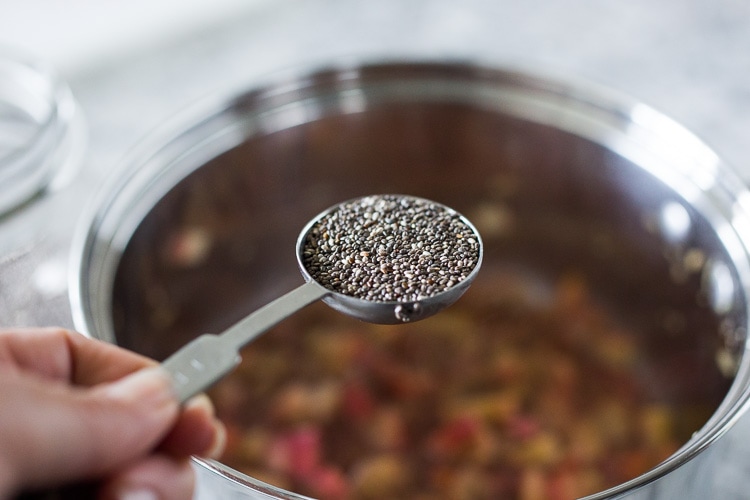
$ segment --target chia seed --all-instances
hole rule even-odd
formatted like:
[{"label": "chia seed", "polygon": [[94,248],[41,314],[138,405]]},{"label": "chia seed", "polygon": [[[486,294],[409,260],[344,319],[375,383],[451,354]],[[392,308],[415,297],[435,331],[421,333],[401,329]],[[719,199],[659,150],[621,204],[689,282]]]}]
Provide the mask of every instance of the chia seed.
[{"label": "chia seed", "polygon": [[480,245],[478,236],[458,213],[449,208],[425,199],[399,195],[378,195],[365,197],[341,204],[314,223],[304,238],[302,259],[303,265],[314,280],[331,291],[375,302],[416,302],[444,292],[467,278],[479,261]]}]

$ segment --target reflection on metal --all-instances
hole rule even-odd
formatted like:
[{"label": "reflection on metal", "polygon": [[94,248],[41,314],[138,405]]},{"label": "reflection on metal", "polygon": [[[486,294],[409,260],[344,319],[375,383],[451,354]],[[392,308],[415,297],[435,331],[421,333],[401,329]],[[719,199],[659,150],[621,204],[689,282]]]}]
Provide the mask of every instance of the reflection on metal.
[{"label": "reflection on metal", "polygon": [[[681,184],[686,191],[681,194],[693,193],[699,196],[703,192],[710,191],[715,184],[719,173],[720,159],[715,152],[699,140],[682,126],[648,106],[641,103],[636,103],[629,112],[632,123],[628,128],[628,135],[644,146],[654,155],[661,160],[667,160],[666,165],[672,164],[680,167],[676,169],[658,169],[663,173],[671,176],[677,174],[686,181]],[[689,196],[687,200],[693,202],[696,198]],[[670,138],[667,142],[662,138]]]},{"label": "reflection on metal", "polygon": [[735,302],[735,283],[730,269],[723,261],[709,261],[704,269],[703,282],[703,288],[706,296],[713,310],[718,314],[725,314],[732,310]]},{"label": "reflection on metal", "polygon": [[685,208],[680,204],[674,201],[670,201],[662,205],[659,215],[659,220],[661,233],[668,242],[673,243],[683,242],[689,235],[691,227],[691,221],[690,216]]}]

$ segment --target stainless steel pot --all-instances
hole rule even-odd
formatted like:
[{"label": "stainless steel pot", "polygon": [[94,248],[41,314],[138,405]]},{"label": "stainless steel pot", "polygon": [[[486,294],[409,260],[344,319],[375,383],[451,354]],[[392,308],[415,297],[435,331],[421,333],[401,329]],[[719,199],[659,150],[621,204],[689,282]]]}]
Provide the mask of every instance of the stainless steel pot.
[{"label": "stainless steel pot", "polygon": [[[704,393],[720,393],[713,415],[680,450],[647,473],[589,498],[635,497],[700,498],[711,496],[713,483],[704,479],[716,466],[720,440],[747,407],[750,376],[745,350],[748,315],[750,196],[738,178],[709,147],[675,123],[645,105],[595,86],[543,74],[460,63],[403,62],[340,66],[292,75],[199,104],[133,152],[83,222],[76,241],[71,297],[78,329],[161,359],[198,334],[218,330],[299,282],[294,259],[294,239],[307,218],[339,200],[377,192],[404,192],[441,201],[468,215],[486,239],[486,266],[513,264],[552,277],[572,267],[585,273],[605,299],[624,316],[641,324],[649,337],[651,367],[670,366],[683,351],[696,353]],[[196,460],[201,494],[209,498],[300,498],[216,463]],[[502,289],[503,284],[479,278],[476,286],[484,290]]]}]

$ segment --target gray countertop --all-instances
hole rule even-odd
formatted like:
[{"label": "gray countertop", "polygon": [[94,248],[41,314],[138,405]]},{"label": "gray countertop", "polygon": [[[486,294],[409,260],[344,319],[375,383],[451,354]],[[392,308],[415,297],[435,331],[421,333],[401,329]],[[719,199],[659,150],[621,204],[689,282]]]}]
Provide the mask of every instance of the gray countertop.
[{"label": "gray countertop", "polygon": [[[161,122],[202,96],[246,82],[250,84],[266,75],[290,67],[350,58],[391,59],[418,57],[480,60],[495,64],[535,68],[598,83],[634,97],[675,119],[697,134],[750,181],[750,2],[743,0],[572,0],[564,3],[556,0],[466,0],[460,1],[414,0],[280,0],[273,2],[256,2],[227,19],[164,39],[92,65],[63,73],[78,100],[87,128],[85,154],[72,182],[47,194],[0,222],[0,316],[3,326],[52,325],[73,326],[67,295],[67,270],[71,236],[85,204],[132,146]],[[734,465],[723,473],[732,478],[731,497],[742,498],[744,487],[736,479],[745,477],[750,468],[750,458],[737,459],[750,439],[750,422],[745,417],[731,452]],[[0,11],[14,8],[0,3]]]}]

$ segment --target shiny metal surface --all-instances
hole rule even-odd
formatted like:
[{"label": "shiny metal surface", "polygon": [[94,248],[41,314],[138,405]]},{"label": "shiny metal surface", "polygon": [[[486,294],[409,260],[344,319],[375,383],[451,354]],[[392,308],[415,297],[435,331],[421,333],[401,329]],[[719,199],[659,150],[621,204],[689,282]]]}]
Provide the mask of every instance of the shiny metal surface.
[{"label": "shiny metal surface", "polygon": [[[177,182],[191,174],[234,161],[215,157],[233,149],[238,158],[250,158],[241,145],[255,137],[290,137],[306,127],[323,134],[315,124],[333,116],[345,121],[392,103],[415,105],[466,106],[518,125],[539,143],[526,150],[522,134],[504,138],[505,163],[522,151],[537,161],[522,164],[538,182],[527,185],[529,197],[520,197],[520,207],[559,201],[555,207],[584,217],[593,205],[635,237],[646,228],[656,239],[655,253],[666,253],[679,267],[688,249],[700,249],[707,265],[680,272],[697,273],[710,309],[723,321],[727,355],[740,362],[733,386],[716,414],[680,452],[640,478],[590,498],[610,498],[624,495],[643,498],[689,491],[697,499],[717,485],[705,480],[705,472],[718,466],[715,457],[723,452],[720,439],[746,410],[750,380],[750,361],[743,355],[748,312],[745,291],[750,283],[748,244],[750,221],[747,192],[735,174],[707,146],[681,127],[650,108],[597,87],[527,72],[504,70],[473,64],[418,64],[405,63],[340,67],[280,80],[277,84],[230,96],[196,121],[188,122],[176,136],[159,136],[156,148],[144,148],[120,170],[127,174],[104,193],[79,237],[71,299],[79,328],[101,338],[114,339],[110,308],[117,265],[145,215]],[[283,175],[265,189],[258,214],[268,207],[278,211],[287,226],[298,214],[334,195],[339,198],[367,187],[372,191],[407,185],[441,199],[463,211],[478,199],[488,201],[483,180],[494,168],[491,162],[470,163],[471,168],[488,168],[457,178],[454,170],[434,174],[430,187],[410,183],[418,174],[403,170],[406,164],[418,164],[413,156],[404,160],[396,155],[386,167],[402,173],[400,178],[379,175],[357,180],[340,179],[340,169],[329,175],[323,170],[334,163],[300,163],[335,184],[316,186],[318,199]],[[245,482],[241,476],[214,463],[202,470],[221,470],[235,489]],[[290,159],[279,159],[256,174],[260,180]],[[597,190],[619,196],[617,204],[602,205]],[[563,184],[580,193],[581,199],[571,198],[558,188]],[[161,339],[151,355],[170,349],[168,340]],[[329,148],[345,156],[356,149],[338,151],[335,139]],[[261,266],[254,271],[260,285],[265,280]],[[583,178],[596,189],[578,187]],[[263,235],[272,249],[275,235]],[[251,480],[245,495],[257,489]],[[503,176],[488,183],[507,181]]]},{"label": "shiny metal surface", "polygon": [[[313,226],[324,217],[337,209],[341,205],[336,205],[316,216],[303,228],[297,240],[296,249],[297,262],[305,283],[258,309],[219,334],[203,334],[181,348],[161,364],[172,377],[179,400],[183,402],[204,391],[237,366],[240,360],[240,349],[269,329],[313,302],[321,299],[336,310],[360,320],[373,323],[386,324],[421,320],[433,315],[452,304],[466,291],[477,275],[481,266],[482,254],[481,237],[469,220],[461,218],[479,241],[478,261],[469,275],[462,281],[435,295],[416,301],[387,302],[370,300],[349,296],[329,290],[315,280],[304,264],[305,239]],[[88,273],[82,266],[81,273]]]},{"label": "shiny metal surface", "polygon": [[[327,215],[336,210],[343,202],[327,209],[316,216],[302,229],[296,243],[296,254],[298,267],[306,282],[306,287],[313,289],[317,287],[319,292],[311,291],[304,295],[319,298],[334,309],[357,319],[371,323],[382,324],[395,324],[403,322],[417,321],[428,318],[456,302],[466,291],[479,273],[481,266],[483,254],[482,240],[480,234],[471,222],[459,214],[460,219],[472,233],[478,242],[479,253],[477,263],[466,278],[436,294],[416,301],[391,301],[387,302],[363,299],[324,289],[316,281],[304,264],[305,239],[313,226]],[[443,206],[446,212],[456,213],[453,209]],[[433,200],[429,202],[435,204]]]},{"label": "shiny metal surface", "polygon": [[[354,318],[371,323],[388,324],[421,320],[436,314],[459,299],[473,282],[480,270],[483,252],[480,235],[471,223],[462,216],[462,221],[479,242],[478,259],[470,274],[462,281],[434,295],[415,301],[375,301],[350,296],[327,289],[315,280],[304,264],[303,253],[305,249],[305,240],[312,227],[324,217],[337,209],[341,205],[336,205],[316,216],[303,228],[297,240],[296,249],[297,264],[306,282],[251,313],[219,334],[204,334],[194,339],[163,361],[162,366],[170,373],[179,402],[185,402],[197,394],[206,390],[238,365],[240,361],[240,350],[247,344],[269,329],[313,302],[321,299],[331,307]],[[84,275],[89,272],[81,265],[81,271]]]},{"label": "shiny metal surface", "polygon": [[197,394],[206,390],[238,365],[240,361],[240,349],[270,328],[311,303],[328,295],[328,291],[316,283],[309,281],[250,314],[220,334],[204,334],[194,339],[163,361],[162,366],[170,373],[179,401],[184,402]]}]

